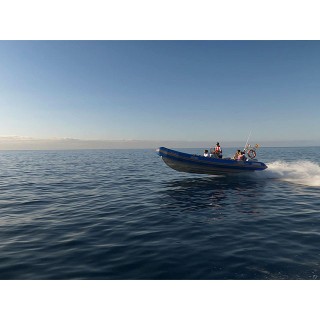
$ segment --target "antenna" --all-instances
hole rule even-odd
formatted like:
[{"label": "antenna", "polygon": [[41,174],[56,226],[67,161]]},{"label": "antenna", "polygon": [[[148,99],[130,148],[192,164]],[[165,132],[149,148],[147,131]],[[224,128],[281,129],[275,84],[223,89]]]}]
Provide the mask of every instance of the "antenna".
[{"label": "antenna", "polygon": [[250,138],[252,131],[253,130],[251,130],[247,139],[246,143],[244,147],[244,151],[245,150],[247,145],[248,145],[248,142]]}]

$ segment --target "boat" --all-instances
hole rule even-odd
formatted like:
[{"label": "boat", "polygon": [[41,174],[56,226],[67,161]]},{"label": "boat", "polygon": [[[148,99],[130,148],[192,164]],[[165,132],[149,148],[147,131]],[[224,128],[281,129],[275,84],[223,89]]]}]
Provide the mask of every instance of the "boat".
[{"label": "boat", "polygon": [[219,175],[234,173],[238,173],[260,171],[267,169],[267,165],[254,159],[256,152],[254,148],[246,151],[249,158],[244,161],[242,160],[236,160],[229,158],[223,158],[207,157],[199,155],[186,153],[166,148],[167,147],[161,147],[156,150],[166,165],[177,171],[183,172],[200,174]]}]

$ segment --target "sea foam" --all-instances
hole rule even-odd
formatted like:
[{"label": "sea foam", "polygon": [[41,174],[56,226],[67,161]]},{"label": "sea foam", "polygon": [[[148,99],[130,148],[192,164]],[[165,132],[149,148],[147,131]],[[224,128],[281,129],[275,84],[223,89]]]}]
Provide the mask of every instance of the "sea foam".
[{"label": "sea foam", "polygon": [[312,186],[320,186],[320,168],[319,164],[309,161],[288,162],[280,161],[276,161],[271,163],[267,163],[268,169],[262,172],[258,172],[258,176],[269,179],[278,179],[289,182],[303,185]]}]

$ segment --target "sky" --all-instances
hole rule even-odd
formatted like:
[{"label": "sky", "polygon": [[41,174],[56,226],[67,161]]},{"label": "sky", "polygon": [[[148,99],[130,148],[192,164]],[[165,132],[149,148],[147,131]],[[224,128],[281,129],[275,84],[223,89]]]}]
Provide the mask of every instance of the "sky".
[{"label": "sky", "polygon": [[220,141],[225,142],[246,140],[250,132],[255,142],[301,141],[306,140],[320,144],[319,120],[320,116],[320,41],[197,41],[0,41],[0,137],[14,139],[76,139],[83,140]]}]

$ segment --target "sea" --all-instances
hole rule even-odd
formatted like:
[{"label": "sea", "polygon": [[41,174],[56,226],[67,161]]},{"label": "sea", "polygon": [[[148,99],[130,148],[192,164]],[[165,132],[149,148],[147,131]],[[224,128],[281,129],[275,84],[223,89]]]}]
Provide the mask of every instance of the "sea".
[{"label": "sea", "polygon": [[[319,280],[320,273],[320,147],[278,148],[262,148],[258,149],[258,159],[268,165],[268,169],[262,172],[223,176],[213,176],[182,173],[173,170],[166,165],[154,150],[87,150],[53,151],[0,151],[0,279],[23,280],[31,279],[154,280],[259,280],[290,279]],[[204,149],[176,149],[193,154],[202,154]],[[224,156],[232,156],[237,148],[223,148]]]}]

